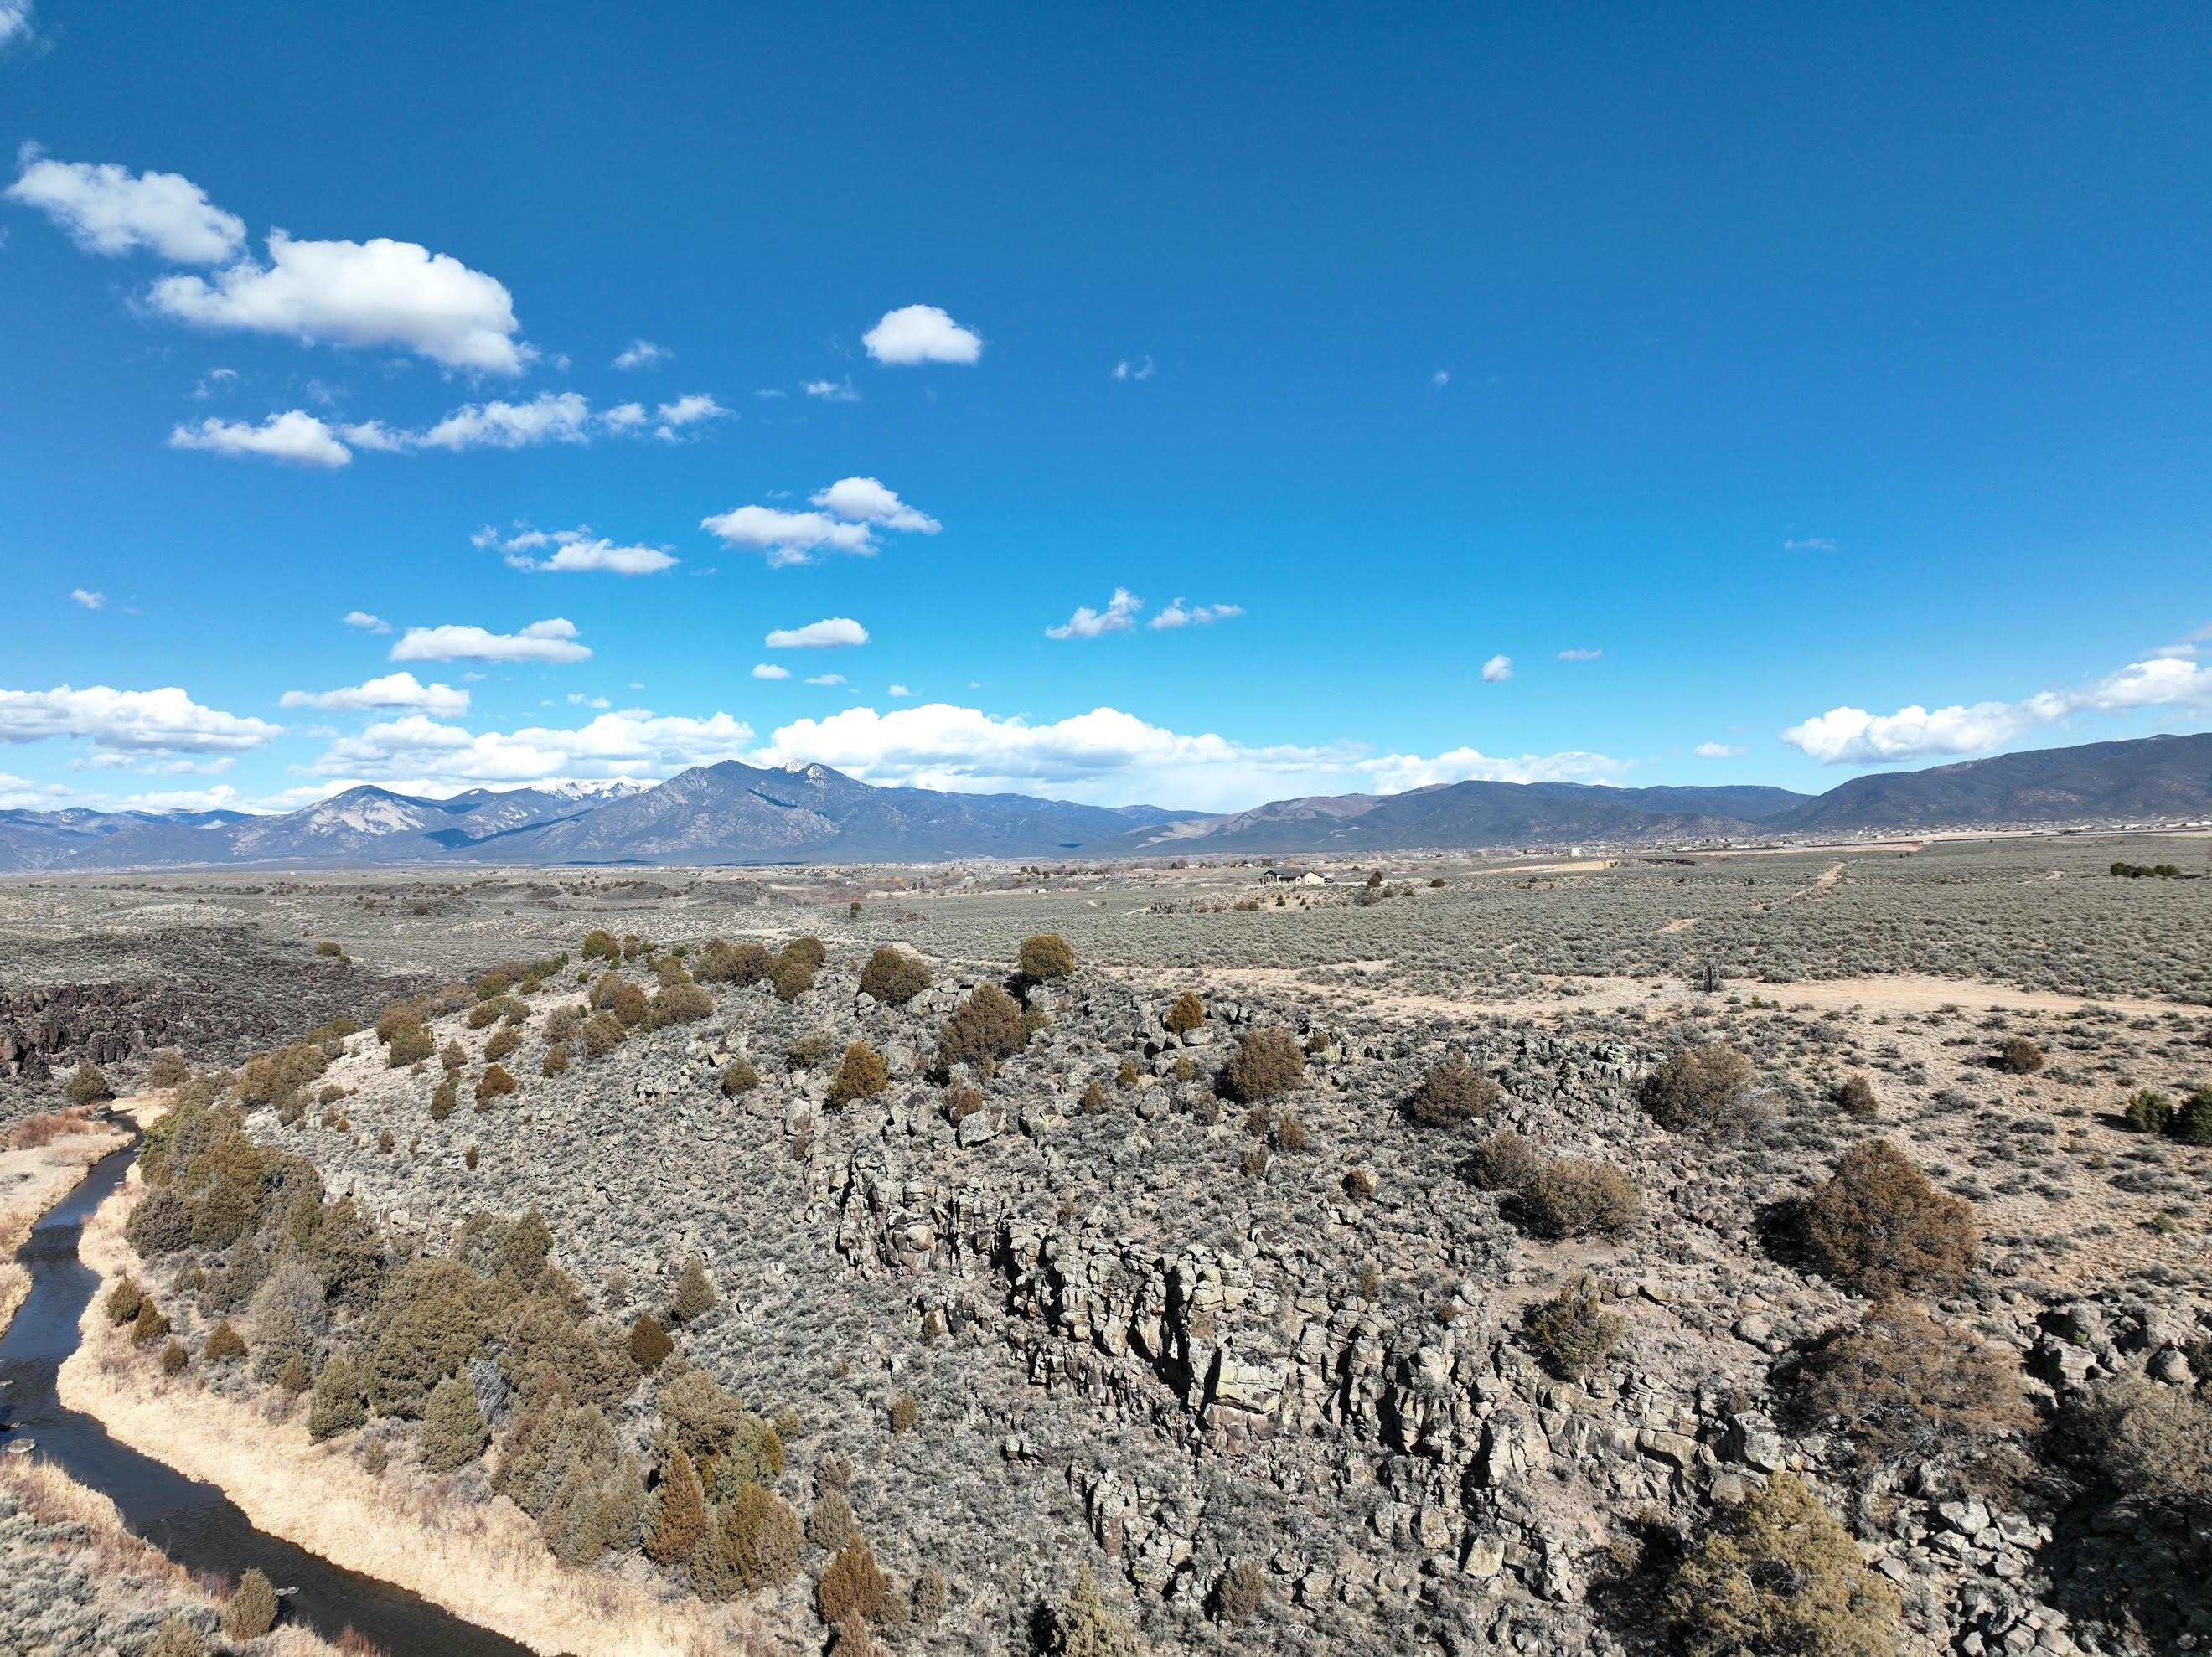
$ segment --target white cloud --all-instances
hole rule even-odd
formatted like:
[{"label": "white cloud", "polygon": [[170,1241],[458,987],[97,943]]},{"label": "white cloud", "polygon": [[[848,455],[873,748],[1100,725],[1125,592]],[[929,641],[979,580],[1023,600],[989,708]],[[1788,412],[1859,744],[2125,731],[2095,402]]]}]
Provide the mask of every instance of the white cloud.
[{"label": "white cloud", "polygon": [[1129,629],[1143,608],[1143,601],[1125,589],[1117,586],[1103,611],[1079,605],[1066,623],[1045,628],[1046,636],[1054,640],[1089,639]]},{"label": "white cloud", "polygon": [[1604,654],[1603,649],[1581,647],[1563,649],[1558,652],[1558,660],[1569,663],[1585,663],[1601,659]]},{"label": "white cloud", "polygon": [[1731,759],[1743,756],[1747,750],[1743,746],[1728,744],[1712,740],[1698,744],[1692,751],[1696,756],[1706,759]]},{"label": "white cloud", "polygon": [[820,620],[796,628],[771,630],[765,637],[765,646],[771,649],[848,647],[868,644],[871,636],[863,625],[850,618],[838,617]]},{"label": "white cloud", "polygon": [[703,422],[730,416],[732,411],[721,406],[711,394],[696,393],[684,395],[673,402],[659,404],[657,411],[659,424],[655,435],[664,440],[675,441],[680,428]]},{"label": "white cloud", "polygon": [[1503,653],[1498,653],[1488,659],[1481,667],[1481,677],[1486,683],[1503,683],[1510,680],[1513,674],[1511,658]]},{"label": "white cloud", "polygon": [[550,442],[582,443],[589,440],[590,409],[587,400],[578,392],[544,392],[523,404],[495,400],[481,405],[469,404],[453,410],[417,437],[403,440],[430,447],[457,451],[482,447],[516,448]]},{"label": "white cloud", "polygon": [[[640,544],[621,545],[605,537],[595,537],[586,527],[550,532],[526,529],[502,540],[498,531],[488,526],[471,538],[478,547],[497,547],[509,567],[534,573],[574,573],[602,572],[635,577],[658,573],[677,566],[678,560],[664,549]],[[550,556],[539,557],[532,555],[547,547],[554,549]]]},{"label": "white cloud", "polygon": [[173,448],[204,451],[233,457],[260,456],[293,464],[336,469],[349,464],[352,454],[321,420],[296,409],[268,416],[258,427],[209,417],[196,426],[181,423],[173,428],[167,441]]},{"label": "white cloud", "polygon": [[368,680],[360,685],[318,693],[288,689],[279,700],[283,707],[307,707],[338,712],[407,710],[447,717],[466,713],[471,703],[470,692],[440,683],[422,684],[410,672],[403,671]]},{"label": "white cloud", "polygon": [[611,701],[604,696],[588,696],[580,692],[570,692],[565,700],[571,705],[589,707],[598,710],[610,710],[613,706]]},{"label": "white cloud", "polygon": [[[810,398],[837,403],[856,403],[861,400],[861,396],[852,385],[849,379],[836,381],[818,379],[805,382],[801,386],[803,393]],[[757,394],[763,397],[781,397],[785,394],[778,390],[764,389]]]},{"label": "white cloud", "polygon": [[893,531],[934,535],[942,529],[940,522],[902,501],[897,494],[872,476],[850,476],[836,481],[810,497],[811,503],[843,519],[874,524]]},{"label": "white cloud", "polygon": [[1150,355],[1146,355],[1139,364],[1133,365],[1126,359],[1117,361],[1110,374],[1115,380],[1146,381],[1154,375],[1155,368],[1153,360]]},{"label": "white cloud", "polygon": [[1985,752],[1996,749],[2037,727],[2081,712],[2123,712],[2154,707],[2182,707],[2198,712],[2212,711],[2212,668],[2179,656],[2154,656],[2128,665],[2075,691],[2039,693],[2016,703],[1992,701],[1930,709],[1915,703],[1883,716],[1844,705],[1785,729],[1784,739],[1823,763],[1873,763]]},{"label": "white cloud", "polygon": [[763,552],[770,568],[787,568],[811,563],[816,552],[825,550],[872,556],[878,549],[871,525],[842,521],[819,512],[796,512],[752,504],[704,519],[700,525],[732,548]]},{"label": "white cloud", "polygon": [[391,630],[391,623],[369,612],[356,610],[348,612],[343,619],[343,624],[349,628],[375,634],[388,634]]},{"label": "white cloud", "polygon": [[148,298],[156,310],[195,325],[276,334],[313,343],[405,349],[450,368],[518,375],[535,353],[515,337],[519,328],[508,289],[493,277],[416,244],[378,237],[367,242],[298,240],[276,229],[267,237],[268,264],[246,258],[217,274],[213,282],[187,275],[156,282]]},{"label": "white cloud", "polygon": [[593,652],[578,640],[578,629],[566,619],[554,618],[532,623],[514,634],[495,634],[480,627],[447,624],[432,627],[411,627],[392,646],[388,658],[394,661],[487,660],[490,661],[569,663],[588,659]]},{"label": "white cloud", "polygon": [[874,783],[975,792],[1018,792],[1117,804],[1139,799],[1199,809],[1239,809],[1265,799],[1303,793],[1397,789],[1475,778],[1607,780],[1625,768],[1603,756],[1575,754],[1498,760],[1466,748],[1431,758],[1405,755],[1370,757],[1352,745],[1246,745],[1215,735],[1177,733],[1109,707],[1042,725],[948,704],[933,703],[883,712],[863,707],[784,725],[751,757],[759,764],[821,762]]},{"label": "white cloud", "polygon": [[864,335],[862,342],[872,359],[887,365],[909,365],[930,362],[972,364],[979,359],[985,343],[976,333],[955,323],[947,313],[939,307],[916,304],[890,311]]},{"label": "white cloud", "polygon": [[1432,388],[1441,390],[1449,384],[1451,377],[1449,370],[1439,368],[1431,374],[1429,382]]},{"label": "white cloud", "polygon": [[1186,607],[1182,598],[1178,597],[1155,616],[1147,625],[1152,630],[1170,630],[1193,625],[1209,625],[1218,622],[1240,617],[1244,613],[1241,606],[1225,604]]},{"label": "white cloud", "polygon": [[106,602],[106,597],[103,592],[90,591],[82,587],[72,588],[69,596],[72,601],[89,610],[98,610],[103,608]]},{"label": "white cloud", "polygon": [[228,387],[240,379],[237,370],[219,367],[211,370],[197,383],[191,395],[192,400],[204,401],[210,400],[218,387]]},{"label": "white cloud", "polygon": [[845,675],[832,672],[810,677],[805,681],[809,686],[830,687],[842,686],[848,683]]},{"label": "white cloud", "polygon": [[1804,551],[1832,552],[1838,549],[1833,540],[1824,537],[1786,538],[1783,544],[1785,550],[1793,552]]},{"label": "white cloud", "polygon": [[888,687],[888,695],[893,699],[902,700],[910,698],[914,693],[904,684],[894,683]]},{"label": "white cloud", "polygon": [[781,681],[789,679],[791,676],[790,670],[778,665],[763,663],[756,665],[751,670],[751,678],[761,681]]},{"label": "white cloud", "polygon": [[317,759],[313,768],[320,774],[370,780],[421,779],[441,786],[655,774],[741,756],[755,735],[750,726],[720,711],[705,719],[656,716],[645,709],[602,713],[580,728],[528,727],[508,732],[475,732],[417,714],[370,725],[357,736],[339,738]]},{"label": "white cloud", "polygon": [[620,370],[634,371],[654,367],[670,360],[672,354],[665,349],[652,342],[641,338],[635,340],[612,360],[612,366]]},{"label": "white cloud", "polygon": [[[5,192],[9,198],[45,213],[86,252],[117,257],[143,247],[174,264],[216,264],[234,257],[243,245],[246,228],[242,220],[215,206],[199,187],[179,174],[151,172],[136,175],[118,164],[68,163],[40,157],[27,146],[21,176]],[[0,44],[9,39],[8,18],[27,19],[28,6],[15,10],[0,4]]]},{"label": "white cloud", "polygon": [[18,40],[29,39],[32,33],[33,6],[31,0],[0,0],[0,48],[4,48]]},{"label": "white cloud", "polygon": [[179,687],[131,692],[99,685],[76,689],[65,684],[46,691],[0,690],[0,743],[29,743],[56,737],[88,738],[99,747],[131,751],[226,752],[258,749],[282,732],[279,726],[253,717],[236,715],[198,705]]}]

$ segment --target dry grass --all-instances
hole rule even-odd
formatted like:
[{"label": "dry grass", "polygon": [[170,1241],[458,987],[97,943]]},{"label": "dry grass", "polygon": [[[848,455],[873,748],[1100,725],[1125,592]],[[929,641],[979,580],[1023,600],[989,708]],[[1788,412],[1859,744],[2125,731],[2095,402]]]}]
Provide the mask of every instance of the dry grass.
[{"label": "dry grass", "polygon": [[91,1120],[82,1111],[65,1111],[31,1119],[19,1125],[0,1155],[0,1332],[3,1332],[29,1290],[29,1275],[14,1259],[38,1219],[75,1186],[87,1168],[126,1141],[120,1130]]},{"label": "dry grass", "polygon": [[353,1570],[402,1586],[461,1617],[544,1652],[575,1651],[623,1657],[719,1649],[757,1636],[746,1612],[687,1601],[664,1603],[649,1588],[602,1575],[568,1569],[550,1557],[533,1522],[504,1497],[477,1504],[457,1500],[434,1478],[411,1484],[368,1474],[346,1453],[347,1437],[313,1445],[297,1411],[273,1421],[256,1406],[204,1391],[190,1379],[167,1380],[98,1314],[106,1281],[144,1268],[122,1235],[123,1223],[143,1187],[135,1174],[87,1223],[79,1254],[104,1280],[84,1314],[81,1349],[64,1365],[58,1384],[64,1404],[96,1417],[119,1440],[195,1478],[218,1484],[257,1527]]}]

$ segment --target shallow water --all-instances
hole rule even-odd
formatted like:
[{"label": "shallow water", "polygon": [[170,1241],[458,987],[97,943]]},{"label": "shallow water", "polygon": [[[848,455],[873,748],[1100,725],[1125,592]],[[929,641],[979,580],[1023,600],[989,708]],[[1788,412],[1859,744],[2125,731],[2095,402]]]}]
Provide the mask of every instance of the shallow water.
[{"label": "shallow water", "polygon": [[122,1181],[137,1151],[134,1144],[112,1153],[91,1168],[80,1185],[40,1221],[16,1257],[30,1272],[32,1290],[0,1344],[0,1450],[26,1439],[34,1441],[37,1455],[113,1500],[128,1527],[192,1571],[236,1578],[257,1566],[279,1587],[297,1587],[284,1602],[284,1618],[306,1624],[332,1641],[349,1628],[392,1654],[453,1654],[454,1657],[526,1657],[527,1648],[454,1617],[405,1589],[353,1573],[258,1529],[216,1486],[195,1481],[112,1439],[96,1419],[62,1407],[56,1393],[58,1368],[79,1344],[79,1321],[99,1279],[78,1258],[77,1245],[84,1222]]}]

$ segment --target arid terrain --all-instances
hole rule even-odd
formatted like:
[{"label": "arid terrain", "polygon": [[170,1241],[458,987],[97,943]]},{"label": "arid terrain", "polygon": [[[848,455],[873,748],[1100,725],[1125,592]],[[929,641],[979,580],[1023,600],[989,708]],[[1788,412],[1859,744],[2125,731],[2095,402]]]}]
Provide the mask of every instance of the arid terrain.
[{"label": "arid terrain", "polygon": [[[2103,1652],[2203,1648],[2212,1470],[2212,880],[2121,878],[2113,864],[2206,865],[2202,835],[1918,839],[1768,853],[1524,859],[1401,855],[1352,863],[1159,864],[27,877],[0,883],[0,1129],[105,1094],[159,1098],[138,1168],[87,1231],[82,1257],[103,1276],[62,1394],[129,1444],[226,1488],[258,1525],[542,1650]],[[74,1570],[57,1496],[0,1491],[0,1565]],[[101,1650],[151,1650],[151,1616],[103,1626]],[[42,1648],[11,1593],[0,1647]]]}]

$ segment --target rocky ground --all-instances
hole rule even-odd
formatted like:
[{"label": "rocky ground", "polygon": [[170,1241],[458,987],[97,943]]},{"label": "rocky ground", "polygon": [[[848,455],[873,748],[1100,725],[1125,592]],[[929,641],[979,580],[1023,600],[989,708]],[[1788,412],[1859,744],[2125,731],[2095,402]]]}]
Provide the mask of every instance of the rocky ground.
[{"label": "rocky ground", "polygon": [[[879,1635],[902,1651],[1016,1648],[1087,1561],[1112,1608],[1164,1648],[1626,1650],[1665,1639],[1655,1591],[1674,1551],[1781,1472],[1803,1476],[1899,1600],[1899,1644],[1911,1651],[2148,1651],[2212,1640],[2187,1501],[2112,1484],[2074,1448],[2069,1423],[2132,1383],[2193,1408],[2212,1332],[2212,1268],[2203,1247],[2211,1150],[2130,1131],[2120,1112],[2145,1087],[2179,1097],[2212,1077],[2212,1018],[2138,958],[2053,966],[1981,922],[1997,893],[2070,885],[2061,932],[2163,940],[2180,924],[2127,882],[2095,883],[2086,863],[2031,887],[2009,847],[1915,887],[1912,961],[1947,931],[2015,969],[1980,979],[1971,1005],[1799,1004],[1778,968],[1844,937],[1861,972],[1893,890],[1853,913],[1854,877],[1771,859],[1726,929],[1769,967],[1703,996],[1655,969],[1645,940],[1688,935],[1644,871],[1596,871],[1575,911],[1603,923],[1540,939],[1594,980],[1650,986],[1577,1006],[1577,973],[1528,974],[1496,954],[1494,919],[1447,967],[1435,951],[1449,915],[1532,904],[1542,877],[1400,872],[1384,901],[1274,906],[1243,877],[1133,871],[964,887],[954,877],[686,877],[436,897],[479,920],[521,900],[476,939],[448,914],[437,950],[394,936],[426,921],[386,882],[356,936],[325,906],[312,928],[393,969],[453,968],[610,925],[666,943],[818,932],[831,947],[817,986],[786,1003],[766,986],[711,986],[713,1013],[542,1076],[551,1010],[582,998],[574,965],[530,1000],[509,1097],[433,1119],[441,1065],[392,1070],[373,1034],[356,1035],[317,1086],[343,1092],[287,1126],[268,1108],[248,1117],[254,1135],[304,1155],[397,1232],[449,1238],[471,1211],[542,1213],[560,1260],[613,1320],[665,1309],[684,1259],[703,1258],[721,1304],[681,1334],[682,1350],[763,1417],[792,1411],[785,1492],[807,1508],[834,1456],[850,1458],[854,1513],[895,1581],[944,1575],[945,1611]],[[1778,1225],[1848,1150],[1880,1137],[1971,1205],[1983,1238],[1971,1272],[1923,1296],[1927,1311],[2014,1376],[2027,1408],[1984,1457],[1874,1457],[1850,1433],[1802,1416],[1790,1375],[1808,1347],[1866,1315],[1873,1301],[1813,1267]],[[971,986],[1004,979],[1022,936],[1047,924],[1068,935],[1085,962],[1066,980],[1020,987],[1048,1023],[959,1106],[931,1070],[939,1030]],[[1504,1129],[1545,1156],[1600,1161],[1641,1188],[1641,1215],[1616,1233],[1549,1239],[1471,1168],[1477,1144]],[[1749,1081],[1713,1134],[1658,1126],[1639,1091],[1655,1065],[1708,1040],[1746,1054]],[[1544,1363],[1527,1326],[1531,1308],[1585,1283],[1617,1326],[1615,1349],[1573,1380]],[[1308,1057],[1298,1084],[1257,1112],[1218,1096],[1215,1073],[1244,1036],[1269,1027],[1293,1031]],[[1404,1106],[1432,1068],[1465,1057],[1502,1089],[1478,1122],[1425,1126]],[[902,1008],[856,992],[867,948],[889,938],[920,945],[937,981]],[[753,1610],[800,1646],[819,1642],[807,1589],[830,1555],[810,1547],[805,1575]],[[831,1108],[836,1056],[857,1040],[888,1061],[884,1094]],[[2146,1003],[2124,1013],[2064,1002],[2051,982],[2126,985]],[[456,1011],[434,1029],[480,1075],[488,1038]],[[1178,943],[1146,962],[1131,941],[1162,901]],[[1991,1063],[2014,1036],[2048,1056],[2027,1074]],[[1208,1017],[1178,1035],[1163,1020],[1187,989]],[[1741,875],[1705,877],[1705,918],[1717,914]],[[742,1056],[761,1085],[726,1098],[720,1077]],[[1838,1107],[1848,1077],[1871,1083],[1870,1111]]]}]

